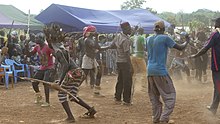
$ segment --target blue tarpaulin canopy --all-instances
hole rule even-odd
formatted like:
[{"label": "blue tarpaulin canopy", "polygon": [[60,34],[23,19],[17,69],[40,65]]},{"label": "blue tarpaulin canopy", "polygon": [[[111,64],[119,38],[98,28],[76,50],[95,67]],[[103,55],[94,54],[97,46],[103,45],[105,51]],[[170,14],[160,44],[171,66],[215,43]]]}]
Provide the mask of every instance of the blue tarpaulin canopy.
[{"label": "blue tarpaulin canopy", "polygon": [[[146,9],[124,10],[117,10],[113,11],[107,10],[95,10],[82,8],[66,6],[63,5],[53,4],[46,9],[38,15],[37,14],[36,19],[47,25],[53,23],[59,24],[63,29],[65,31],[82,31],[84,27],[88,25],[92,25],[96,26],[98,32],[103,33],[114,33],[119,31],[120,29],[120,23],[123,22],[129,22],[132,26],[136,26],[137,25],[141,26],[145,29],[145,33],[152,33],[153,31],[154,23],[159,20],[163,20],[162,19],[151,13],[147,10]],[[165,21],[165,25],[168,27],[169,23]]]}]

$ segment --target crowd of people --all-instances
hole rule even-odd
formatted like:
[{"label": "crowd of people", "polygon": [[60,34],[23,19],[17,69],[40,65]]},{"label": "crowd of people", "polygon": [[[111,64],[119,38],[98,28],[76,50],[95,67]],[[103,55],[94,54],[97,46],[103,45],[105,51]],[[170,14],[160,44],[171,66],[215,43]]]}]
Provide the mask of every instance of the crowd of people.
[{"label": "crowd of people", "polygon": [[[87,82],[87,76],[90,80],[90,86],[95,96],[104,96],[101,92],[101,79],[103,74],[114,75],[118,75],[116,83],[114,98],[115,103],[129,106],[133,104],[134,87],[138,74],[141,74],[141,83],[143,88],[147,91],[146,87],[148,87],[148,93],[152,106],[152,121],[156,124],[174,123],[170,116],[175,106],[176,98],[176,91],[171,77],[177,79],[181,80],[184,73],[187,78],[187,82],[191,82],[195,79],[201,82],[207,82],[207,69],[209,62],[209,58],[211,55],[211,63],[212,75],[214,86],[214,95],[212,104],[206,108],[214,114],[216,114],[219,102],[220,84],[220,76],[219,72],[220,60],[220,36],[219,32],[220,26],[220,18],[215,20],[215,30],[208,39],[209,32],[201,30],[189,33],[183,30],[179,32],[175,32],[175,26],[171,25],[167,31],[163,21],[157,21],[154,25],[154,34],[148,35],[144,34],[144,29],[139,26],[132,27],[128,22],[121,23],[120,26],[122,31],[115,34],[98,34],[96,27],[91,25],[84,28],[81,33],[70,33],[64,36],[62,31],[58,30],[59,26],[52,26],[37,34],[31,34],[27,38],[25,34],[19,36],[17,32],[13,31],[8,34],[1,30],[0,33],[0,39],[1,55],[0,60],[1,64],[5,64],[4,61],[7,58],[12,59],[19,63],[28,64],[31,70],[31,77],[53,83],[57,83],[64,89],[71,93],[74,96],[69,96],[69,101],[73,101],[88,110],[83,117],[90,118],[94,118],[97,111],[83,100],[77,96],[78,90],[83,81]],[[42,103],[42,96],[39,87],[39,82],[34,81],[32,85],[36,94],[35,99],[36,104],[40,103],[42,107],[50,107],[50,89],[48,85],[44,84],[45,102]],[[58,98],[62,105],[67,115],[65,121],[71,123],[76,121],[70,109],[66,92],[58,91]],[[211,53],[206,52],[211,48]],[[160,100],[162,97],[163,103]]]}]

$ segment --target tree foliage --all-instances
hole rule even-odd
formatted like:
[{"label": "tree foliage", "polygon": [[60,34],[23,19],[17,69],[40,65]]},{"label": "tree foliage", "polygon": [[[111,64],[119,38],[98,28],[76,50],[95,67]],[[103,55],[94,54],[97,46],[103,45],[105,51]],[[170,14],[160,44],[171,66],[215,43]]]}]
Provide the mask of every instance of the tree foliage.
[{"label": "tree foliage", "polygon": [[175,13],[169,12],[165,12],[158,14],[157,15],[167,21],[171,23],[176,25],[177,26],[187,26],[194,30],[211,26],[212,25],[212,21],[210,20],[220,17],[220,12],[218,11],[213,11],[206,9],[200,9],[196,11],[191,13],[185,13],[181,12]]},{"label": "tree foliage", "polygon": [[128,10],[133,9],[142,8],[142,6],[145,2],[146,4],[146,0],[129,0],[125,2],[121,5],[121,9],[124,10]]},{"label": "tree foliage", "polygon": [[146,7],[147,10],[154,14],[157,14],[157,11],[152,8]]},{"label": "tree foliage", "polygon": [[177,15],[171,12],[164,12],[160,14],[159,15],[159,16],[168,22],[172,24],[177,24],[176,16]]},{"label": "tree foliage", "polygon": [[[181,11],[177,13],[167,12],[159,13],[151,8],[147,7],[144,8],[148,10],[152,13],[159,16],[160,17],[168,22],[177,26],[183,27],[187,26],[188,27],[192,30],[200,29],[201,28],[205,28],[210,26],[213,24],[212,19],[214,19],[220,17],[220,12],[218,11],[213,11],[206,9],[198,9],[197,11],[190,13],[185,13]],[[122,10],[128,10],[133,9],[142,8],[143,4],[146,3],[146,0],[128,0],[122,4],[121,7]]]},{"label": "tree foliage", "polygon": [[[135,9],[142,8],[143,4],[146,3],[146,0],[129,0],[125,2],[121,5],[121,10],[126,10]],[[147,10],[154,14],[157,14],[157,11],[152,8],[148,7],[146,7]]]}]

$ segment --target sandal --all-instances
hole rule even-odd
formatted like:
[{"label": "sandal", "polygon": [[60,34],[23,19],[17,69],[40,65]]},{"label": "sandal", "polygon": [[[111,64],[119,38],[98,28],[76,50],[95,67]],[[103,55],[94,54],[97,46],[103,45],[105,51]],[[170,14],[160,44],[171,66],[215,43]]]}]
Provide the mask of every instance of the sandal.
[{"label": "sandal", "polygon": [[95,107],[91,107],[88,112],[86,112],[83,116],[83,118],[95,118],[95,116],[94,115],[98,112],[93,108]]}]

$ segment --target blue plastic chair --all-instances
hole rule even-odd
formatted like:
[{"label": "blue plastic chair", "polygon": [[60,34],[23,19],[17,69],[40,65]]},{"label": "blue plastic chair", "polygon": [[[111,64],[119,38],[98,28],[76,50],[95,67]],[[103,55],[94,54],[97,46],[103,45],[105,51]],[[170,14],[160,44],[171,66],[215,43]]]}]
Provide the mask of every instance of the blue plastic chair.
[{"label": "blue plastic chair", "polygon": [[[12,79],[12,89],[14,86],[13,75],[13,71],[11,69],[10,65],[1,65],[0,68],[3,68],[5,70],[2,72],[0,72],[1,75],[4,75],[4,78],[6,89],[8,89],[9,82],[9,78],[11,75]],[[16,76],[16,78],[17,78],[17,77]]]},{"label": "blue plastic chair", "polygon": [[[30,72],[29,68],[27,64],[20,64],[15,61],[11,59],[5,59],[5,63],[6,65],[10,65],[12,68],[13,73],[14,71],[14,79],[15,83],[17,83],[17,79],[18,73],[22,73],[24,77],[27,71],[27,76],[30,77]],[[22,68],[20,69],[16,69],[15,66],[20,67]]]},{"label": "blue plastic chair", "polygon": [[30,68],[28,64],[24,64],[25,66],[26,71],[28,79],[29,77],[30,79]]}]

